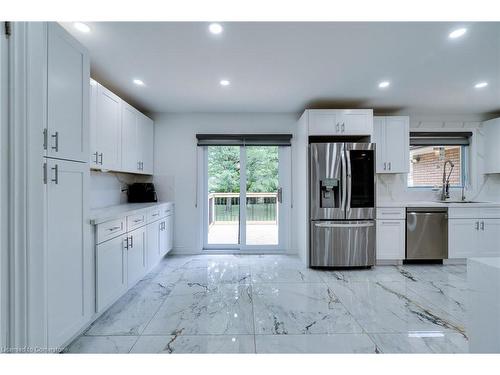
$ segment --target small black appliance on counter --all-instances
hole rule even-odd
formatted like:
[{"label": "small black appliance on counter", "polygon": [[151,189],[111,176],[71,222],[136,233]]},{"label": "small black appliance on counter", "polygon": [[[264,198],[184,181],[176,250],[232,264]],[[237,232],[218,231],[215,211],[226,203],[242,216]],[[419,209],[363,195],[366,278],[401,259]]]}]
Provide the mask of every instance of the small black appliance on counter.
[{"label": "small black appliance on counter", "polygon": [[154,185],[153,183],[134,183],[128,186],[128,203],[140,203],[153,202],[157,202],[157,196]]}]

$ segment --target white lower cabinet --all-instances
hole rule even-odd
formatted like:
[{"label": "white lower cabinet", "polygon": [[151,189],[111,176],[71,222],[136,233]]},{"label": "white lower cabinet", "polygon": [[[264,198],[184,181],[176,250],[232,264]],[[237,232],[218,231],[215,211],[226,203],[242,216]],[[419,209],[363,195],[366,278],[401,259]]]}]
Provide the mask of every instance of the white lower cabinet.
[{"label": "white lower cabinet", "polygon": [[141,227],[129,233],[129,242],[127,250],[127,275],[128,287],[131,287],[145,275],[147,271],[146,254],[146,227]]},{"label": "white lower cabinet", "polygon": [[489,256],[500,256],[500,246],[498,246],[500,238],[500,219],[449,219],[448,226],[449,258],[463,258]]},{"label": "white lower cabinet", "polygon": [[164,222],[165,221],[161,220],[148,224],[147,229],[147,259],[148,269],[152,269],[158,262],[161,256],[160,250],[162,242],[162,227]]},{"label": "white lower cabinet", "polygon": [[376,256],[377,260],[401,260],[405,258],[405,220],[377,220],[376,235]]},{"label": "white lower cabinet", "polygon": [[156,266],[163,256],[173,248],[173,224],[174,210],[172,204],[164,204],[146,210],[124,213],[122,217],[118,217],[102,223],[97,224],[94,231],[96,240],[95,252],[96,256],[95,262],[96,282],[96,312],[101,313]]},{"label": "white lower cabinet", "polygon": [[85,288],[88,272],[85,261],[88,250],[87,224],[86,220],[88,215],[87,208],[89,169],[87,164],[53,159],[46,159],[46,209],[47,241],[46,245],[47,253],[47,287],[48,345],[52,348],[60,347],[78,331],[85,322],[85,307],[87,302],[85,298]]},{"label": "white lower cabinet", "polygon": [[126,234],[102,243],[96,246],[96,293],[97,311],[101,311],[106,307],[113,302],[127,290],[127,249],[129,238]]}]

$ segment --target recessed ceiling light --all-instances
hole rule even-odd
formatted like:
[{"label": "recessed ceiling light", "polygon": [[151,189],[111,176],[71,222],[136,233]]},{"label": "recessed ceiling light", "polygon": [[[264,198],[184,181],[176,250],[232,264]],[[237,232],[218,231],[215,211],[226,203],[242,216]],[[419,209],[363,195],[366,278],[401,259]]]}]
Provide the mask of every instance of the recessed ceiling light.
[{"label": "recessed ceiling light", "polygon": [[390,82],[388,81],[381,81],[378,85],[379,88],[386,88],[390,86]]},{"label": "recessed ceiling light", "polygon": [[219,81],[221,82],[219,82],[221,86],[228,86],[230,85],[230,81],[225,79],[221,80]]},{"label": "recessed ceiling light", "polygon": [[466,28],[460,28],[453,31],[449,34],[449,38],[454,39],[461,37],[466,34],[467,30]]},{"label": "recessed ceiling light", "polygon": [[473,86],[477,89],[484,88],[488,86],[488,82],[480,82],[474,85],[476,86]]},{"label": "recessed ceiling light", "polygon": [[143,81],[139,79],[135,79],[134,78],[133,83],[139,86],[143,86],[145,85]]},{"label": "recessed ceiling light", "polygon": [[90,28],[87,24],[80,22],[74,22],[74,27],[81,32],[87,33],[90,32]]},{"label": "recessed ceiling light", "polygon": [[218,34],[222,33],[223,29],[223,27],[218,23],[211,23],[209,26],[209,31],[213,34]]}]

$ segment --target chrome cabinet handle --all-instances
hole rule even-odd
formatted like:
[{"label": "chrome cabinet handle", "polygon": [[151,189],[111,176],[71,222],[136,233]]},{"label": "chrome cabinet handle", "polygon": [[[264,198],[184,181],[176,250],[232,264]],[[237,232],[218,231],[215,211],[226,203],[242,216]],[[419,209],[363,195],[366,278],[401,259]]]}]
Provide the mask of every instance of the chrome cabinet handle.
[{"label": "chrome cabinet handle", "polygon": [[485,225],[484,226],[484,221],[482,221],[481,224],[481,230],[484,231]]},{"label": "chrome cabinet handle", "polygon": [[96,163],[94,164],[99,164],[98,161],[98,153],[97,151],[91,155],[95,156],[95,160],[92,160]]},{"label": "chrome cabinet handle", "polygon": [[152,214],[153,217],[155,217],[159,215],[159,213],[156,213]]},{"label": "chrome cabinet handle", "polygon": [[387,168],[387,164],[388,163],[384,162],[384,170],[388,169]]},{"label": "chrome cabinet handle", "polygon": [[44,128],[43,131],[43,149],[46,150],[47,150],[48,136],[48,132],[47,128]]},{"label": "chrome cabinet handle", "polygon": [[127,249],[129,248],[129,237],[126,237],[124,240],[124,248]]},{"label": "chrome cabinet handle", "polygon": [[140,170],[141,169],[141,165],[139,160],[137,163],[137,170]]},{"label": "chrome cabinet handle", "polygon": [[100,160],[99,164],[102,165],[103,163],[103,153],[100,153],[99,156]]},{"label": "chrome cabinet handle", "polygon": [[137,223],[138,223],[143,221],[142,217],[141,219],[136,219],[132,222]]},{"label": "chrome cabinet handle", "polygon": [[478,220],[475,224],[475,229],[478,230],[479,230],[479,222]]},{"label": "chrome cabinet handle", "polygon": [[345,124],[343,121],[341,128],[342,128],[342,132],[345,132]]},{"label": "chrome cabinet handle", "polygon": [[340,130],[340,125],[338,122],[336,125],[336,132],[338,133]]},{"label": "chrome cabinet handle", "polygon": [[391,170],[392,166],[391,167],[391,162],[389,162],[388,165],[388,169]]},{"label": "chrome cabinet handle", "polygon": [[58,152],[58,142],[59,136],[58,138],[58,133],[57,131],[52,135],[50,136],[55,139],[55,145],[51,147],[55,152]]},{"label": "chrome cabinet handle", "polygon": [[130,236],[130,248],[133,248],[133,236]]},{"label": "chrome cabinet handle", "polygon": [[51,168],[54,172],[54,178],[50,180],[56,184],[58,184],[58,165],[56,164],[55,166]]},{"label": "chrome cabinet handle", "polygon": [[109,231],[114,231],[122,228],[120,227],[122,226],[116,226],[114,227],[106,229]]}]

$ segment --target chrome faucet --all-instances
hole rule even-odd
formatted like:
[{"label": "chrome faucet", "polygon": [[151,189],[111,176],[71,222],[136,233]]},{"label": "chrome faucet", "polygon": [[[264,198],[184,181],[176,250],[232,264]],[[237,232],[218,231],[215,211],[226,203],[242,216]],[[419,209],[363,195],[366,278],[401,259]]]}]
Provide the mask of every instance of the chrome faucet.
[{"label": "chrome faucet", "polygon": [[[444,201],[450,197],[449,190],[449,180],[454,167],[454,163],[450,160],[446,160],[443,167],[442,192],[441,190],[441,201]],[[446,167],[449,162],[451,168],[448,174],[448,176],[446,176]]]}]

